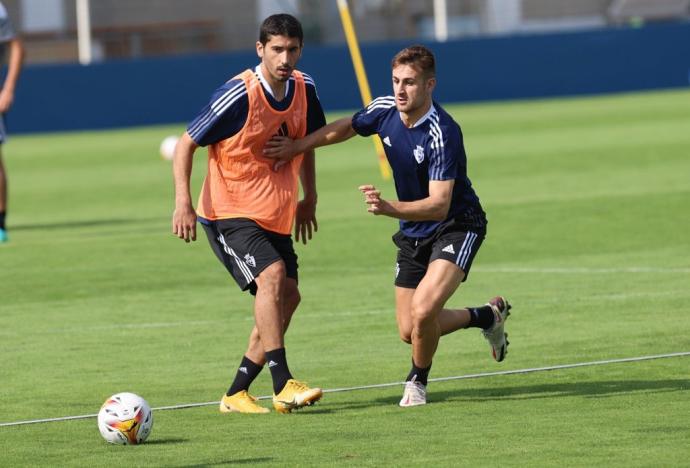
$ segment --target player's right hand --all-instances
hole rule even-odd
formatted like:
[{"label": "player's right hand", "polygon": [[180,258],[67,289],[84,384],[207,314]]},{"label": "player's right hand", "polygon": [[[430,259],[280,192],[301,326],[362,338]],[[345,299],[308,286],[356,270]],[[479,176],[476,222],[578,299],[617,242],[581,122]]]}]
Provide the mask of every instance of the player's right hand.
[{"label": "player's right hand", "polygon": [[196,239],[196,229],[197,215],[192,206],[177,207],[173,213],[172,226],[172,233],[186,242],[195,241]]}]

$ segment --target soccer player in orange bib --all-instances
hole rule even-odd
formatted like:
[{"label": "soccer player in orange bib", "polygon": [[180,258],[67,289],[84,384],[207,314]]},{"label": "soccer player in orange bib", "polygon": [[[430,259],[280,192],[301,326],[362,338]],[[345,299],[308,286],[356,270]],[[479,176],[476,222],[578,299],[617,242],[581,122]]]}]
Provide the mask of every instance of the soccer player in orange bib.
[{"label": "soccer player in orange bib", "polygon": [[[220,402],[220,412],[269,413],[247,391],[266,363],[273,379],[273,407],[282,414],[312,404],[322,398],[322,390],[294,379],[288,367],[283,336],[300,301],[297,259],[290,234],[294,224],[296,240],[306,243],[317,229],[315,211],[317,202],[313,149],[281,166],[262,155],[263,147],[272,136],[278,135],[300,138],[325,125],[325,118],[311,77],[295,69],[302,52],[303,34],[299,20],[288,14],[271,15],[262,23],[256,49],[261,62],[255,69],[242,72],[223,84],[214,94],[209,103],[190,124],[176,146],[173,165],[175,188],[175,209],[172,222],[173,234],[187,242],[195,240],[197,220],[203,226],[213,251],[241,288],[255,296],[254,309],[255,326],[250,334],[248,348],[240,363],[234,380]],[[191,201],[190,188],[193,154],[199,146],[208,146],[208,170],[195,211]],[[302,185],[304,198],[298,202],[298,180]]]}]

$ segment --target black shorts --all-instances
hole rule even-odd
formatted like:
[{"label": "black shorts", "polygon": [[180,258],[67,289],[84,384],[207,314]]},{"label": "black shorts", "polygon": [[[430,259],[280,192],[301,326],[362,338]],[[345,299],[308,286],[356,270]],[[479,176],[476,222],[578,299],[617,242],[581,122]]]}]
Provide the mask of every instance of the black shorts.
[{"label": "black shorts", "polygon": [[464,281],[468,278],[473,260],[481,245],[486,235],[486,228],[465,225],[454,220],[450,220],[442,224],[432,236],[421,238],[408,237],[399,230],[393,237],[393,241],[399,249],[397,255],[395,286],[415,289],[419,284],[427,271],[429,263],[437,259],[443,259],[451,262],[459,266],[465,274]]},{"label": "black shorts", "polygon": [[298,269],[297,256],[294,250],[291,236],[280,234],[266,230],[250,219],[241,218],[212,221],[203,220],[202,223],[213,251],[243,291],[248,289],[252,295],[256,295],[257,287],[255,279],[266,267],[278,261],[283,260],[285,264],[287,277],[298,281]]}]

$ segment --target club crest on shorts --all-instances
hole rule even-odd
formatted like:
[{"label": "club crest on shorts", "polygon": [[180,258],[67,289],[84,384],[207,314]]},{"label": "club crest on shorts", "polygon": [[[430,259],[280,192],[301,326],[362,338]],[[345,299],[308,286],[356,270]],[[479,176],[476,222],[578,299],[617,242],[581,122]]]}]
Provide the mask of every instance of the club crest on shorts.
[{"label": "club crest on shorts", "polygon": [[256,267],[256,265],[255,258],[248,253],[244,256],[244,260],[246,264],[252,267]]},{"label": "club crest on shorts", "polygon": [[413,154],[417,162],[421,164],[424,159],[424,150],[422,146],[418,145],[417,145],[413,152]]}]

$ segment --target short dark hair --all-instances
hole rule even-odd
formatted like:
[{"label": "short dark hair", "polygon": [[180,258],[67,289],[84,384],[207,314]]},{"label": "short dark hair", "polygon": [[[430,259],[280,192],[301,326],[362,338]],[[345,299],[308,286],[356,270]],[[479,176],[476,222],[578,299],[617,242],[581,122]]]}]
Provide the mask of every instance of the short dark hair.
[{"label": "short dark hair", "polygon": [[402,50],[394,56],[391,63],[391,67],[394,68],[399,65],[412,65],[417,67],[427,78],[435,76],[435,58],[430,49],[422,45],[413,45]]},{"label": "short dark hair", "polygon": [[301,46],[303,43],[303,32],[301,24],[294,16],[287,14],[276,14],[268,17],[264,20],[260,28],[259,41],[264,45],[268,42],[271,36],[276,36],[280,35],[292,38],[298,38]]}]

